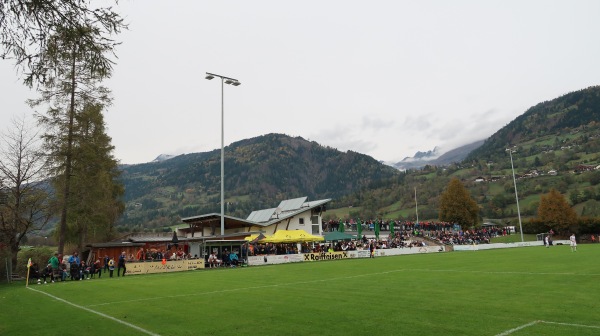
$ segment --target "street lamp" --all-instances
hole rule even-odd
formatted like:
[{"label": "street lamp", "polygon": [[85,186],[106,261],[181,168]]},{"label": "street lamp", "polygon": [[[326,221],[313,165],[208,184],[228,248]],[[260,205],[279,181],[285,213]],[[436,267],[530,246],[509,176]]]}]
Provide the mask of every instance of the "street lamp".
[{"label": "street lamp", "polygon": [[221,224],[221,236],[223,236],[225,231],[224,226],[224,88],[224,84],[239,86],[241,83],[236,79],[224,76],[206,72],[205,80],[212,80],[213,78],[218,77],[221,79],[221,211],[220,215],[221,219],[220,226]]},{"label": "street lamp", "polygon": [[512,149],[507,149],[508,153],[509,152],[511,163],[512,172],[513,176],[513,180],[515,191],[516,204],[517,206],[518,216],[520,231],[521,238],[521,242],[524,242],[523,234],[521,217],[520,212],[518,195],[516,181],[515,172],[513,162],[512,153]]}]

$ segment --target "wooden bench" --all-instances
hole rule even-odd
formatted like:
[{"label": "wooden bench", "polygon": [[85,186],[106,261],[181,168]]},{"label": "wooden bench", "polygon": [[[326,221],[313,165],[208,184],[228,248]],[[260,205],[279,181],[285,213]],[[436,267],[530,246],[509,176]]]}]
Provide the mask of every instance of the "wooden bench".
[{"label": "wooden bench", "polygon": [[11,281],[16,281],[25,280],[25,277],[23,277],[18,274],[11,274]]}]

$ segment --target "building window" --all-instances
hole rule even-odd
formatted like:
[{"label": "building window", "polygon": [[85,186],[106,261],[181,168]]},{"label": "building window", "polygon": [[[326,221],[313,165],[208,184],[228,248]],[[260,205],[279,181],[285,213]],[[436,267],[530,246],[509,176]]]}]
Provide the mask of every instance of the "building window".
[{"label": "building window", "polygon": [[312,234],[316,235],[320,234],[319,227],[319,225],[312,225]]},{"label": "building window", "polygon": [[299,219],[299,225],[304,225],[304,218],[302,217],[300,218]]}]

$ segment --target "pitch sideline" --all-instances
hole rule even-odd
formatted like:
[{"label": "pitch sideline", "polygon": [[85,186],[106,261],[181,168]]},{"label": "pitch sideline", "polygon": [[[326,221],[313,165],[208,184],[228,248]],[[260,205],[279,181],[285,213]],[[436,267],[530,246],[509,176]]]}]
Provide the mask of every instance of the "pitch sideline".
[{"label": "pitch sideline", "polygon": [[151,336],[160,336],[160,335],[152,332],[130,323],[121,320],[111,316],[91,309],[83,306],[81,306],[63,299],[55,296],[46,292],[31,288],[32,287],[26,287],[29,289],[36,292],[41,293],[50,297],[56,300],[67,304],[82,310],[95,314],[108,319],[124,325],[141,332]]},{"label": "pitch sideline", "polygon": [[[324,282],[334,280],[345,280],[354,278],[365,277],[408,271],[435,272],[446,272],[492,274],[511,274],[534,275],[557,275],[580,276],[598,276],[599,274],[573,273],[539,272],[506,272],[502,271],[498,272],[490,271],[475,271],[453,270],[441,270],[416,268],[417,269],[400,269],[364,274],[360,274],[342,277],[295,282],[256,286],[236,288],[217,290],[208,292],[183,294],[167,296],[146,297],[139,299],[126,300],[87,305],[86,307],[95,307],[116,304],[165,299],[170,299],[180,297],[206,295],[240,291],[258,289],[297,285]],[[267,266],[259,266],[262,267],[269,267]]]},{"label": "pitch sideline", "polygon": [[553,324],[572,327],[585,328],[600,329],[600,326],[585,325],[579,324],[568,323],[560,322],[545,321],[541,320],[537,320],[508,330],[496,335],[497,336],[506,336],[511,334],[515,332],[532,326],[543,323],[548,324]]}]

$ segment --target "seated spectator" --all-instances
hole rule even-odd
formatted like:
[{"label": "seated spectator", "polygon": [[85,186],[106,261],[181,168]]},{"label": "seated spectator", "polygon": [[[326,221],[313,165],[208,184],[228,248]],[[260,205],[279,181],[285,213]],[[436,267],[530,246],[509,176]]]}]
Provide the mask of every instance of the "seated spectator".
[{"label": "seated spectator", "polygon": [[238,264],[239,260],[238,256],[235,252],[231,252],[229,256],[231,267],[236,267]]},{"label": "seated spectator", "polygon": [[225,266],[230,265],[230,252],[226,249],[225,249],[222,255],[222,261]]},{"label": "seated spectator", "polygon": [[86,279],[90,279],[90,275],[91,267],[86,265],[85,261],[81,261],[80,268],[80,278],[81,280]]},{"label": "seated spectator", "polygon": [[67,270],[67,267],[65,263],[62,263],[59,268],[58,276],[60,277],[61,281],[66,281],[66,280],[69,276],[69,274]]},{"label": "seated spectator", "polygon": [[47,282],[47,278],[50,278],[51,282],[54,282],[54,272],[51,264],[48,264],[47,267],[44,268],[41,273],[42,278],[45,285]]},{"label": "seated spectator", "polygon": [[98,274],[98,278],[101,278],[102,269],[99,258],[91,265],[90,269],[90,273],[92,280],[95,276],[95,274]]},{"label": "seated spectator", "polygon": [[29,279],[36,279],[39,285],[41,282],[40,275],[38,265],[37,267],[37,263],[32,263],[32,264],[29,268]]},{"label": "seated spectator", "polygon": [[208,257],[208,261],[210,268],[216,267],[220,267],[222,264],[222,260],[218,259],[215,252],[214,252]]}]

